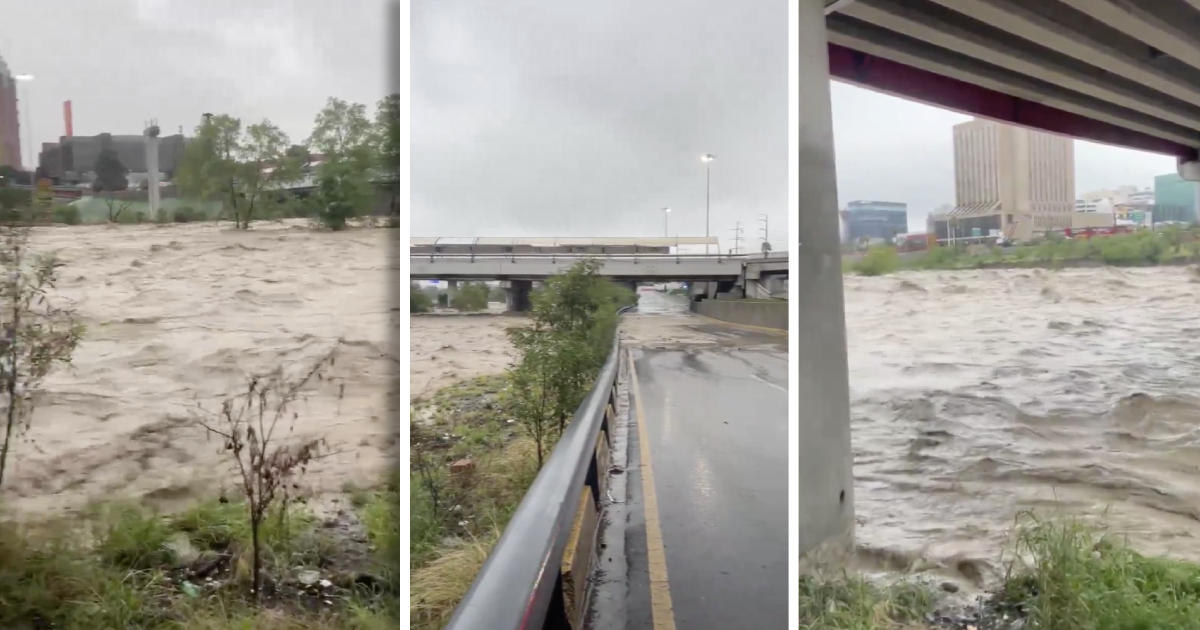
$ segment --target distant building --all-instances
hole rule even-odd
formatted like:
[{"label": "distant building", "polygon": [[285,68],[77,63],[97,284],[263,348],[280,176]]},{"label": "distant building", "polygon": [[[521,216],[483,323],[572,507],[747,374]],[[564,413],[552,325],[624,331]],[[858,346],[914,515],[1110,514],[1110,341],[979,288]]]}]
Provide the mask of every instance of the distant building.
[{"label": "distant building", "polygon": [[1085,214],[1077,213],[1074,183],[1074,143],[1070,138],[978,118],[953,127],[954,143],[956,205],[950,213],[932,217],[931,224],[940,241],[955,235],[989,235],[997,232],[1022,241],[1049,230],[1071,227]]},{"label": "distant building", "polygon": [[17,83],[4,60],[0,56],[0,166],[8,166],[19,169],[23,168],[21,150]]},{"label": "distant building", "polygon": [[[93,172],[96,159],[104,146],[110,146],[117,154],[123,165],[132,173],[147,173],[145,149],[145,139],[143,135],[124,135],[101,134],[94,136],[83,136],[61,137],[59,143],[43,143],[38,163],[46,175],[61,183],[88,181],[87,174]],[[159,138],[159,171],[169,178],[183,158],[185,138],[180,134],[163,136]]]},{"label": "distant building", "polygon": [[876,201],[851,201],[842,213],[842,221],[845,227],[843,232],[844,242],[856,242],[864,239],[891,242],[897,235],[907,233],[908,227],[907,204],[898,202]]},{"label": "distant building", "polygon": [[1200,183],[1191,181],[1185,180],[1175,173],[1155,176],[1154,193],[1155,202],[1152,207],[1153,221],[1157,223],[1172,221],[1190,223],[1196,223],[1200,217]]}]

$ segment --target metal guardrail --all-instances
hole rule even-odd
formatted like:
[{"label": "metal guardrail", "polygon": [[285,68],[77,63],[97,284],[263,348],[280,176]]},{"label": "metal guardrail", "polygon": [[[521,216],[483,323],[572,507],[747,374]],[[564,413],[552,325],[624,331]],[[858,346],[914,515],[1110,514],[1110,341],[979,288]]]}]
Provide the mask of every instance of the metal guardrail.
[{"label": "metal guardrail", "polygon": [[426,258],[431,262],[438,260],[468,260],[472,262],[502,261],[517,262],[524,259],[555,262],[559,259],[574,261],[584,259],[611,260],[632,260],[636,263],[642,260],[659,261],[674,261],[693,260],[724,262],[732,260],[741,261],[751,259],[744,255],[673,254],[568,254],[562,253],[534,254],[451,254],[434,252],[427,254],[410,254],[410,258]]},{"label": "metal guardrail", "polygon": [[[600,514],[612,421],[615,414],[620,350],[620,331],[615,334],[612,350],[589,392],[517,508],[499,540],[449,621],[445,630],[571,630],[571,618],[579,619],[584,602],[574,595],[586,586],[592,546],[588,545],[582,573],[573,575],[572,584],[565,583],[562,564],[576,519],[585,514]],[[618,311],[620,315],[636,307],[627,307]],[[595,536],[594,526],[587,536]],[[578,608],[571,610],[570,601]]]}]

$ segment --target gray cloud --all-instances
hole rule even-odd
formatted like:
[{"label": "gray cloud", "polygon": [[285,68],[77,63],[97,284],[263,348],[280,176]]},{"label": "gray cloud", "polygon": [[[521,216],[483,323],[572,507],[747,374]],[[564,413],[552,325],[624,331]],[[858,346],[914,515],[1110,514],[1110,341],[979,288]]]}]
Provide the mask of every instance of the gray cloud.
[{"label": "gray cloud", "polygon": [[63,134],[62,101],[73,100],[75,134],[140,133],[142,121],[156,117],[166,132],[173,132],[181,126],[190,133],[204,112],[227,113],[253,122],[268,117],[298,141],[308,136],[316,113],[329,95],[372,105],[388,92],[391,64],[387,58],[389,31],[388,0],[344,0],[332,3],[315,0],[204,0],[0,0],[0,52],[14,72],[35,74],[29,93],[35,147]]},{"label": "gray cloud", "polygon": [[699,155],[714,153],[711,232],[729,242],[735,222],[742,220],[748,246],[753,247],[757,213],[769,213],[775,241],[785,241],[787,206],[787,0],[750,3],[625,0],[604,3],[461,0],[413,3],[411,151],[413,233],[420,235],[662,235],[662,206],[672,206],[671,234],[704,234],[705,174]]}]

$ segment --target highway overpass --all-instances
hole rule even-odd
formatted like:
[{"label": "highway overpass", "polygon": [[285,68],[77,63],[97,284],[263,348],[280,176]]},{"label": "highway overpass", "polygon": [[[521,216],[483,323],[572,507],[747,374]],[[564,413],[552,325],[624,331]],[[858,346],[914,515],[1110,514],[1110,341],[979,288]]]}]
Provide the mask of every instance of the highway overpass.
[{"label": "highway overpass", "polygon": [[534,283],[563,272],[582,260],[596,260],[602,264],[598,273],[615,281],[630,284],[633,289],[638,282],[689,282],[693,296],[716,297],[719,293],[743,297],[767,298],[783,292],[781,281],[788,275],[788,252],[740,256],[690,254],[616,254],[600,256],[581,254],[515,254],[493,255],[455,254],[410,254],[410,280],[447,280],[451,294],[456,290],[458,280],[500,280],[508,294],[508,309],[516,311],[528,310],[529,295]]},{"label": "highway overpass", "polygon": [[1173,156],[1184,179],[1200,180],[1200,0],[798,0],[797,106],[799,199],[804,200],[797,216],[799,247],[793,247],[799,274],[793,281],[802,326],[794,326],[799,376],[795,397],[804,401],[800,418],[800,546],[805,568],[838,563],[851,548],[854,509],[843,287],[840,263],[837,190],[829,87],[831,78],[975,116],[1093,141]]}]

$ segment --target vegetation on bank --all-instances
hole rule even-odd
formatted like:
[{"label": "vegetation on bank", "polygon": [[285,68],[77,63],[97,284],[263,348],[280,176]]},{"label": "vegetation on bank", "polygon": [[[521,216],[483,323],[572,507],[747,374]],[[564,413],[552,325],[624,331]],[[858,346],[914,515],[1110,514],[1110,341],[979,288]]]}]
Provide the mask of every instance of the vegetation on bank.
[{"label": "vegetation on bank", "polygon": [[1014,266],[1037,266],[1052,267],[1076,264],[1090,264],[1120,266],[1149,266],[1200,262],[1200,228],[1184,228],[1173,226],[1158,231],[1142,230],[1132,233],[1081,239],[1048,238],[1035,243],[1005,247],[980,245],[968,246],[939,246],[914,257],[902,258],[892,246],[873,246],[858,260],[843,264],[846,271],[868,276],[877,276],[904,270],[954,270]]},{"label": "vegetation on bank", "polygon": [[410,483],[411,627],[427,629],[442,628],[470,585],[541,466],[587,392],[611,348],[619,308],[633,302],[636,296],[599,276],[598,262],[584,261],[550,280],[532,296],[531,322],[508,331],[519,358],[506,373],[458,383],[413,404],[410,428],[411,462]]},{"label": "vegetation on bank", "polygon": [[805,578],[800,585],[801,627],[817,630],[890,630],[951,627],[1023,628],[1029,630],[1200,629],[1200,566],[1163,557],[1147,557],[1132,550],[1123,540],[1074,519],[1045,520],[1024,514],[1015,534],[1012,556],[1001,584],[973,615],[941,609],[937,617],[962,621],[965,625],[939,625],[929,617],[939,607],[938,596],[929,587],[909,582],[881,585],[853,575],[831,580]]}]

